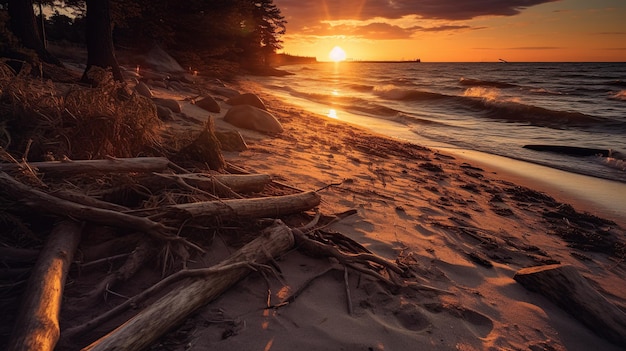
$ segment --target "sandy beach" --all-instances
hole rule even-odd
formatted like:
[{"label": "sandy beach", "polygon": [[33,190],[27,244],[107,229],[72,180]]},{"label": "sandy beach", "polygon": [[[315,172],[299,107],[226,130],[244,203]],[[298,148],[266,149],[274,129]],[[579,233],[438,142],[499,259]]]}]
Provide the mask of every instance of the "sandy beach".
[{"label": "sandy beach", "polygon": [[[311,258],[295,250],[277,260],[283,275],[281,281],[253,273],[215,301],[203,308],[153,349],[190,350],[295,350],[617,350],[621,348],[594,333],[578,320],[539,294],[528,291],[512,278],[523,267],[558,263],[572,265],[607,299],[623,311],[626,307],[624,253],[594,247],[592,236],[601,235],[615,238],[623,246],[625,231],[618,224],[581,212],[552,198],[550,194],[519,185],[498,172],[459,157],[383,137],[361,128],[310,114],[275,98],[255,91],[253,84],[242,81],[231,89],[260,94],[268,109],[282,124],[286,131],[277,135],[267,135],[235,127],[221,120],[229,107],[220,93],[212,93],[223,109],[220,114],[211,114],[190,103],[183,103],[183,113],[201,122],[212,115],[218,130],[239,130],[248,145],[247,151],[225,153],[226,160],[250,172],[270,174],[275,181],[304,190],[316,190],[322,196],[321,213],[328,215],[356,209],[355,214],[333,224],[325,230],[346,235],[380,256],[406,265],[411,273],[404,278],[401,288],[391,289],[377,281],[328,260]],[[196,262],[203,265],[223,259],[228,252],[216,241],[208,254]],[[177,117],[166,127],[168,131],[201,129],[201,124]],[[265,309],[304,287],[296,299],[278,307]],[[155,89],[155,95],[183,100],[188,96]]]}]

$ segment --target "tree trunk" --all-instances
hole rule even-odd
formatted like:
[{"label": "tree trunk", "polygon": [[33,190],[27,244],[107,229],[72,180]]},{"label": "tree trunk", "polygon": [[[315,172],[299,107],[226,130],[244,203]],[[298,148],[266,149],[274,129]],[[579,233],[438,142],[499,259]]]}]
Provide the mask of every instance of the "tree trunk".
[{"label": "tree trunk", "polygon": [[10,18],[10,24],[11,30],[20,41],[20,43],[25,47],[34,50],[42,61],[57,65],[61,65],[60,61],[46,50],[38,29],[34,12],[32,0],[8,0],[8,10]]},{"label": "tree trunk", "polygon": [[91,83],[92,82],[88,75],[89,70],[94,66],[100,67],[105,69],[110,68],[112,72],[114,79],[118,81],[125,81],[115,55],[112,34],[112,28],[110,14],[109,0],[87,0],[86,36],[88,55],[87,65],[81,81]]},{"label": "tree trunk", "polygon": [[626,314],[594,289],[584,277],[573,266],[565,265],[547,265],[549,266],[530,267],[519,270],[514,276],[515,280],[529,290],[536,292],[546,297],[599,335],[618,345],[626,347]]},{"label": "tree trunk", "polygon": [[196,310],[216,298],[249,273],[252,269],[241,264],[250,263],[263,263],[271,258],[283,254],[294,246],[294,239],[290,229],[280,221],[275,225],[269,228],[257,238],[240,249],[227,259],[214,267],[218,270],[224,268],[217,273],[184,280],[179,287],[171,291],[134,317],[110,333],[83,349],[92,351],[107,350],[143,350],[152,344],[165,333],[178,325]]},{"label": "tree trunk", "polygon": [[244,199],[237,199],[218,201],[212,201],[182,204],[169,206],[165,209],[165,213],[170,212],[173,218],[177,213],[181,213],[183,217],[190,218],[219,216],[223,218],[252,218],[273,217],[305,211],[313,208],[319,204],[321,197],[313,191],[291,195]]},{"label": "tree trunk", "polygon": [[[102,173],[119,172],[152,172],[165,170],[168,166],[169,160],[163,157],[140,157],[136,158],[122,158],[99,160],[79,160],[66,162],[60,161],[38,162],[32,162],[27,165],[47,174],[61,175],[72,174]],[[18,164],[1,164],[0,171],[12,171],[19,170],[21,166]]]},{"label": "tree trunk", "polygon": [[60,333],[59,324],[59,316],[64,286],[68,271],[81,236],[82,226],[75,222],[65,221],[55,226],[42,250],[29,279],[28,286],[21,305],[8,350],[53,350],[59,338]]}]

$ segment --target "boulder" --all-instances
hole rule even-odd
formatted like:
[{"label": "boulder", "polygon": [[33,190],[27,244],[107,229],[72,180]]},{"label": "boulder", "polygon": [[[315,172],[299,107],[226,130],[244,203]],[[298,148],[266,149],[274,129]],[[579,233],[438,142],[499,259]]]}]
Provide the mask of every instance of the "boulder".
[{"label": "boulder", "polygon": [[139,82],[135,87],[135,89],[139,95],[149,98],[153,98],[153,94],[150,88],[143,82]]},{"label": "boulder", "polygon": [[200,99],[195,102],[195,105],[201,108],[210,112],[218,113],[222,110],[221,109],[218,103],[211,96],[207,96],[205,97]]},{"label": "boulder", "polygon": [[175,72],[183,72],[185,71],[179,63],[159,46],[155,45],[146,55],[145,62],[153,69],[157,71],[174,73]]},{"label": "boulder", "polygon": [[178,101],[172,99],[158,98],[152,98],[153,102],[157,105],[163,106],[168,108],[173,111],[172,112],[176,113],[180,113],[182,110],[181,106]]},{"label": "boulder", "polygon": [[167,107],[162,106],[160,105],[156,105],[156,109],[158,118],[163,121],[170,121],[174,119],[172,110]]},{"label": "boulder", "polygon": [[[241,94],[236,90],[222,86],[214,86],[209,88],[210,91],[215,94],[223,96],[227,98],[232,98]],[[215,84],[224,84],[220,82],[218,83]]]},{"label": "boulder", "polygon": [[237,105],[228,110],[224,117],[224,121],[241,128],[249,129],[267,133],[280,133],[284,131],[283,127],[277,119],[270,113],[261,109],[248,105]]},{"label": "boulder", "polygon": [[257,95],[250,93],[245,93],[237,96],[233,97],[226,101],[229,105],[233,106],[240,105],[248,105],[256,107],[263,110],[268,110],[263,102]]},{"label": "boulder", "polygon": [[219,141],[223,151],[236,151],[240,152],[248,149],[248,147],[244,140],[242,136],[239,132],[234,130],[228,131],[215,131],[215,135]]}]

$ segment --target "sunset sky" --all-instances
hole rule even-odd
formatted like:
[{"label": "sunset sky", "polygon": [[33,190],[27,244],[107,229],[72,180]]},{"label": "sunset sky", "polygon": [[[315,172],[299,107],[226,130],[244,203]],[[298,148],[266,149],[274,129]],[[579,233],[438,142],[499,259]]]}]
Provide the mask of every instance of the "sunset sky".
[{"label": "sunset sky", "polygon": [[423,61],[434,62],[476,61],[481,62],[497,61],[501,58],[510,61],[626,61],[626,1],[620,0],[367,0],[273,0],[288,21],[283,52],[294,55],[314,56],[321,61],[329,61],[329,51],[339,45],[351,60],[413,60],[419,58]]}]

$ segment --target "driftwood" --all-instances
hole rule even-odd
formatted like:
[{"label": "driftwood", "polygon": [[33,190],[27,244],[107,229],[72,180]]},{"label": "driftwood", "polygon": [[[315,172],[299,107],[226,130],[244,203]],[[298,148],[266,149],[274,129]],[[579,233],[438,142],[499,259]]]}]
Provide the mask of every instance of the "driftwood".
[{"label": "driftwood", "polygon": [[[58,174],[60,175],[69,173],[74,174],[102,173],[113,172],[156,172],[164,170],[168,168],[169,160],[163,157],[140,157],[136,158],[115,158],[100,160],[83,160],[63,161],[35,162],[27,163],[31,167],[47,174]],[[16,171],[24,167],[20,164],[11,163],[9,164],[0,164],[0,171]]]},{"label": "driftwood", "polygon": [[9,345],[9,350],[53,350],[59,338],[60,332],[58,319],[60,311],[64,285],[73,256],[81,237],[82,225],[75,222],[65,221],[55,226],[44,247],[31,274]]},{"label": "driftwood", "polygon": [[223,218],[234,218],[243,217],[250,218],[273,217],[295,213],[311,209],[319,204],[321,196],[314,192],[304,192],[299,194],[258,198],[244,199],[237,199],[218,201],[214,201],[191,203],[167,206],[164,212],[164,216],[179,214],[184,217],[191,218],[215,216],[219,216]]},{"label": "driftwood", "polygon": [[584,277],[573,266],[565,265],[548,265],[521,269],[515,274],[514,279],[529,290],[539,293],[547,298],[569,313],[599,335],[618,345],[626,347],[626,314],[594,289]]},{"label": "driftwood", "polygon": [[136,274],[139,269],[153,256],[154,252],[152,242],[148,240],[142,240],[133,252],[125,257],[127,258],[123,265],[118,269],[108,274],[99,281],[88,294],[80,298],[78,302],[81,308],[90,307],[104,300],[107,292],[112,290],[118,283],[126,281]]},{"label": "driftwood", "polygon": [[[179,324],[194,311],[217,297],[223,292],[250,272],[252,268],[242,265],[242,263],[257,264],[262,263],[284,253],[293,247],[294,239],[290,229],[279,221],[265,231],[257,238],[243,247],[228,258],[215,267],[224,269],[218,274],[210,274],[205,277],[184,279],[179,287],[171,291],[134,317],[107,335],[88,346],[83,350],[140,350],[149,346],[170,329]],[[233,269],[226,269],[231,265]]]},{"label": "driftwood", "polygon": [[239,174],[223,174],[215,175],[193,173],[189,174],[155,174],[160,177],[158,180],[163,186],[163,178],[173,181],[182,181],[189,185],[197,188],[203,190],[216,193],[225,193],[224,187],[228,188],[229,192],[246,193],[262,191],[271,180],[270,176],[265,174],[249,174],[245,175]]},{"label": "driftwood", "polygon": [[161,224],[153,221],[147,218],[138,217],[110,210],[92,207],[57,198],[41,191],[25,185],[17,181],[3,172],[0,172],[0,188],[16,200],[32,208],[40,211],[54,214],[93,222],[101,224],[137,230],[154,236],[159,239],[173,241],[185,242],[187,244],[193,246],[182,238],[171,235],[167,235],[167,231],[173,231],[173,228],[168,228]]},{"label": "driftwood", "polygon": [[127,207],[96,199],[87,195],[75,191],[65,190],[59,190],[50,194],[59,198],[80,204],[98,208],[111,210],[116,211],[124,212],[129,210]]}]

